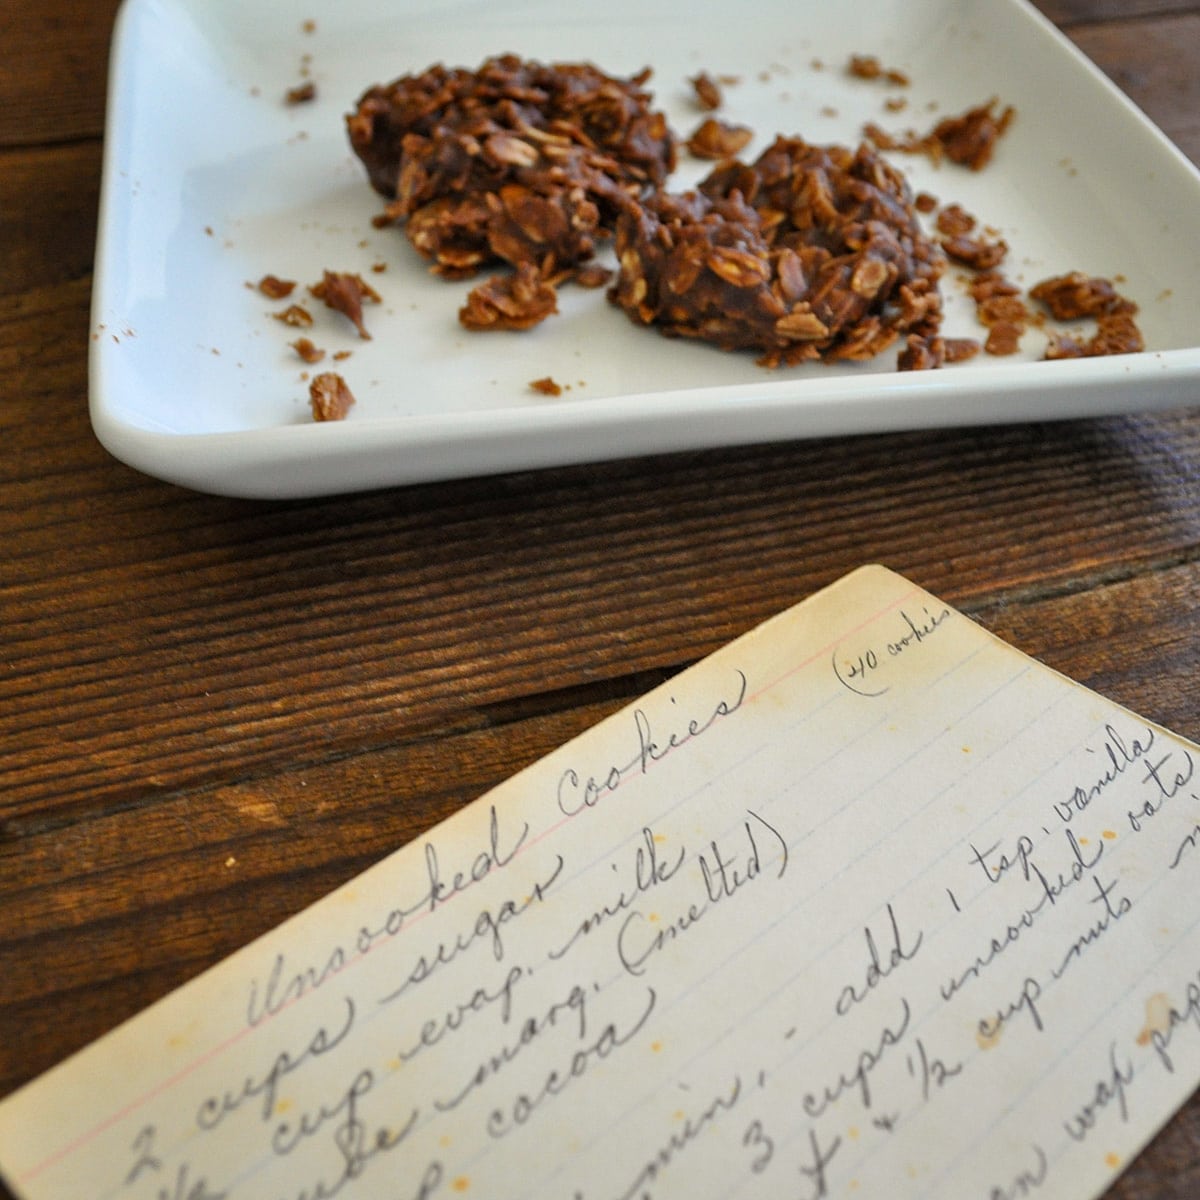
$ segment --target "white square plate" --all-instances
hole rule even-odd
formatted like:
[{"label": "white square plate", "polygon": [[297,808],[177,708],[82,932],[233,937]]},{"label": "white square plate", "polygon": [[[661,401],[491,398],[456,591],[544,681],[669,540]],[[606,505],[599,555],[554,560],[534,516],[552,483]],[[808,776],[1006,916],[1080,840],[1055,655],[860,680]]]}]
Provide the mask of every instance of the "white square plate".
[{"label": "white square plate", "polygon": [[[1069,417],[1187,404],[1200,397],[1200,172],[1024,0],[871,0],[836,6],[809,0],[760,0],[746,7],[715,0],[536,0],[481,4],[476,0],[316,0],[302,10],[288,0],[126,0],[115,33],[91,342],[91,420],[112,454],[147,473],[200,490],[256,497],[292,497],[726,444],[900,429]],[[466,333],[456,319],[469,284],[434,279],[397,229],[371,225],[382,206],[349,148],[343,120],[367,86],[437,63],[474,68],[489,55],[508,51],[543,61],[588,61],[616,75],[652,66],[655,101],[685,138],[701,118],[687,81],[700,70],[733,77],[721,115],[756,130],[745,159],[783,132],[817,143],[856,144],[866,120],[900,133],[997,97],[1018,114],[982,173],[892,153],[914,188],[961,204],[1010,243],[1005,273],[1024,285],[1073,269],[1120,280],[1119,290],[1139,302],[1144,354],[1044,363],[1045,335],[1031,329],[1018,357],[977,359],[938,371],[897,373],[895,347],[871,363],[764,370],[748,355],[730,354],[635,327],[596,290],[562,288],[559,314],[529,333]],[[360,340],[343,317],[310,301],[315,328],[298,332],[272,317],[283,308],[247,285],[270,273],[309,284],[326,268],[361,273],[384,299],[365,313],[373,340]],[[312,422],[303,372],[338,369],[358,399],[346,421]],[[947,335],[982,336],[953,270],[943,279]],[[906,90],[851,77],[844,69],[851,54],[872,54],[911,78]],[[350,358],[307,369],[289,345],[299,333]],[[683,155],[671,188],[690,186],[710,168]],[[288,106],[283,95],[307,76],[317,85],[313,102]],[[543,397],[528,385],[548,375],[565,387],[560,397]],[[889,113],[886,98],[903,94],[908,108]]]}]

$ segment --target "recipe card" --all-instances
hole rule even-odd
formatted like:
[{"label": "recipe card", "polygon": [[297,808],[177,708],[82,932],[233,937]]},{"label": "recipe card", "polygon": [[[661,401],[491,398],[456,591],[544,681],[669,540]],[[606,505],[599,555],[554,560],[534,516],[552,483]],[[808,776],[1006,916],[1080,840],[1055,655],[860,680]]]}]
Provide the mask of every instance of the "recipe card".
[{"label": "recipe card", "polygon": [[1200,749],[1041,666],[895,573],[866,566],[729,645],[520,773],[428,833],[0,1103],[0,1168],[15,1193],[31,1200],[288,1200],[549,1197],[578,1200],[684,1197],[1089,1197],[1101,1194],[1200,1081]]}]

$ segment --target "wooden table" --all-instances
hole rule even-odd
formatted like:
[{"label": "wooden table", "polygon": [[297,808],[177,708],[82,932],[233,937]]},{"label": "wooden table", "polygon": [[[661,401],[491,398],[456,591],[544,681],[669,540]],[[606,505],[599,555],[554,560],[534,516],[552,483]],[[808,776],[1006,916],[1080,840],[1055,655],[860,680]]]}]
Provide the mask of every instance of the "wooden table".
[{"label": "wooden table", "polygon": [[[114,0],[9,0],[0,16],[6,68],[0,75],[0,476],[0,1096],[7,1093],[424,830],[511,773],[745,630],[868,560],[887,563],[1047,663],[1189,737],[1200,739],[1200,411],[1181,411],[1059,423],[812,441],[550,470],[304,502],[254,503],[193,494],[142,476],[111,459],[93,438],[86,411],[90,276],[104,122],[103,91]],[[1042,8],[1200,163],[1200,5],[1182,0],[1043,0]],[[1200,1096],[1194,1098],[1111,1191],[1122,1198],[1200,1195]]]}]

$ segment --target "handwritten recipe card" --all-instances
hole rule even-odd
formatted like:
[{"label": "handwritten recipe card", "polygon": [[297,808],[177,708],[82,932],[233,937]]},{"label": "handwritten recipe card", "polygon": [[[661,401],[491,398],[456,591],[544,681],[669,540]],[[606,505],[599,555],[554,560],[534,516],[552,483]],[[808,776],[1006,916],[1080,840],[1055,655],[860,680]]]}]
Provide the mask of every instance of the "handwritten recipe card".
[{"label": "handwritten recipe card", "polygon": [[1039,665],[895,574],[868,566],[746,635],[549,756],[0,1104],[0,1165],[19,1197],[142,1200],[525,1197],[597,1200],[650,1197],[1093,1197],[1105,1189],[1200,1080],[1200,750]]}]

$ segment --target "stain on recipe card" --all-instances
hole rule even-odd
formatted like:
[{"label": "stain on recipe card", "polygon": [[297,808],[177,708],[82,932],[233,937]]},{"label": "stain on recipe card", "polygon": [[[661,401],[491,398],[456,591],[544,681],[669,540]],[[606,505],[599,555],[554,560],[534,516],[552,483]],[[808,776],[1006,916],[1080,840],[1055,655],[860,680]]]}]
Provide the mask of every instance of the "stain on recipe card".
[{"label": "stain on recipe card", "polygon": [[619,1200],[648,1197],[1091,1197],[1103,1192],[1200,1079],[1200,780],[1195,747],[1041,666],[892,572],[867,566],[748,634],[562,748],[0,1104],[0,1164],[19,1197],[154,1200],[507,1197]]}]

